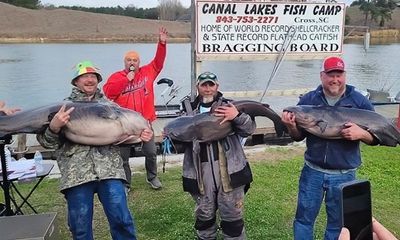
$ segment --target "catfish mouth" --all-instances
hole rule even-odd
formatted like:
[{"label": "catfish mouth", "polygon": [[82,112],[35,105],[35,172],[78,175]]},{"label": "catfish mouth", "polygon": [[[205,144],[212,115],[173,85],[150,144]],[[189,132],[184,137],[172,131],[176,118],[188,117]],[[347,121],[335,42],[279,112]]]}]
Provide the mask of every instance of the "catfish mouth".
[{"label": "catfish mouth", "polygon": [[300,112],[299,109],[299,107],[295,106],[290,106],[292,107],[287,107],[283,109],[283,112],[287,112],[297,114]]},{"label": "catfish mouth", "polygon": [[314,126],[316,121],[316,119],[315,119],[308,114],[298,110],[296,107],[288,107],[290,108],[286,108],[282,111],[292,113],[296,116],[295,117],[296,124],[304,128],[308,128]]}]

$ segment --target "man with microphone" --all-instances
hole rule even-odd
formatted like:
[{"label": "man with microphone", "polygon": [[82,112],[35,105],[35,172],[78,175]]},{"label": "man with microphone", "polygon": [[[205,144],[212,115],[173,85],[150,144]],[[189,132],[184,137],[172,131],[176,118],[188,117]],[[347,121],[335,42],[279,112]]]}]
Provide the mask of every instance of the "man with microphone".
[{"label": "man with microphone", "polygon": [[[163,67],[166,55],[166,50],[167,30],[162,26],[159,31],[159,39],[156,53],[154,59],[148,64],[140,67],[140,57],[138,53],[134,51],[129,51],[125,54],[124,61],[124,69],[114,73],[109,77],[103,88],[105,95],[110,99],[122,107],[136,111],[142,114],[151,124],[156,118],[154,102],[154,82],[161,71]],[[156,147],[153,134],[152,140],[142,144],[142,151],[145,156],[145,166],[147,174],[147,181],[153,189],[159,189],[163,186],[157,176],[157,162]],[[126,147],[121,147],[121,154],[123,159],[125,172],[129,183],[128,189],[130,188],[131,180],[131,170],[129,164],[130,146]]]}]

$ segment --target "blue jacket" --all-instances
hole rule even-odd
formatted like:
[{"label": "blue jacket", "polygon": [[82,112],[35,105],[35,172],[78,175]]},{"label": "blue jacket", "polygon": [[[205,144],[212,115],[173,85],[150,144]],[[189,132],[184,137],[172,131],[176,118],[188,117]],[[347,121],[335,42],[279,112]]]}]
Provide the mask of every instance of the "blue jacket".
[{"label": "blue jacket", "polygon": [[[355,169],[361,165],[360,146],[360,141],[354,141],[339,139],[329,140],[331,139],[325,139],[318,137],[306,132],[302,133],[307,137],[306,141],[307,149],[305,153],[305,160],[321,168],[326,169],[342,170]],[[369,100],[360,93],[356,91],[354,87],[346,84],[346,90],[344,96],[334,105],[337,106],[352,107],[360,109],[370,110],[375,111]],[[321,84],[317,89],[310,92],[301,97],[297,105],[328,105],[327,101],[324,95]]]}]

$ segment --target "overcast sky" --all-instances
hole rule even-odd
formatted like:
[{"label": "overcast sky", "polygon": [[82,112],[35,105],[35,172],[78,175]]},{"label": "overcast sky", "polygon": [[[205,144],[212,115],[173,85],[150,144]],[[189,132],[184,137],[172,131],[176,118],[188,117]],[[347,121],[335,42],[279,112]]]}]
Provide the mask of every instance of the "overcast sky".
[{"label": "overcast sky", "polygon": [[[125,7],[131,4],[139,8],[148,8],[157,7],[159,3],[158,0],[40,0],[40,1],[43,5],[48,4],[52,4],[56,6],[64,5],[65,6],[73,6],[96,7],[115,7],[119,5],[122,7]],[[191,0],[180,0],[180,1],[184,7],[189,7],[191,2]]]}]

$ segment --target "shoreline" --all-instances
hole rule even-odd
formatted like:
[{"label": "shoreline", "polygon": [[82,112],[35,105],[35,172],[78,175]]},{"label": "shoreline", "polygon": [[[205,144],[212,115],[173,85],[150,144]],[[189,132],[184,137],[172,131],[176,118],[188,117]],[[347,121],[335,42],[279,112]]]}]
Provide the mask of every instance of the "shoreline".
[{"label": "shoreline", "polygon": [[[84,36],[78,37],[0,37],[0,44],[15,43],[154,43],[158,41],[157,36],[153,36],[145,35],[146,36],[132,37],[125,37],[127,36],[120,37],[116,36],[100,37],[88,37]],[[400,41],[400,29],[389,29],[387,30],[370,30],[370,36],[371,44],[377,43],[388,42],[396,42]],[[191,41],[190,36],[171,36],[168,41],[170,43],[190,43]],[[364,33],[355,33],[344,38],[344,43],[349,42],[356,42],[364,40]]]},{"label": "shoreline", "polygon": [[[60,38],[39,38],[35,37],[29,38],[4,38],[0,37],[0,44],[7,44],[42,43],[46,44],[51,43],[155,43],[158,41],[155,39],[143,39],[121,38]],[[371,35],[370,42],[371,44],[375,44],[396,42],[400,42],[400,34],[399,37],[395,36],[384,36],[372,37]],[[364,36],[358,35],[349,36],[344,39],[344,44],[349,43],[357,42],[361,42],[364,40]],[[191,43],[191,38],[170,38],[167,43]]]},{"label": "shoreline", "polygon": [[[10,38],[0,37],[0,44],[26,43],[154,43],[158,41],[158,38],[122,38],[115,37],[93,38],[52,38],[30,37],[14,37]],[[169,38],[168,41],[170,43],[190,43],[191,39],[183,37],[177,38]]]}]

